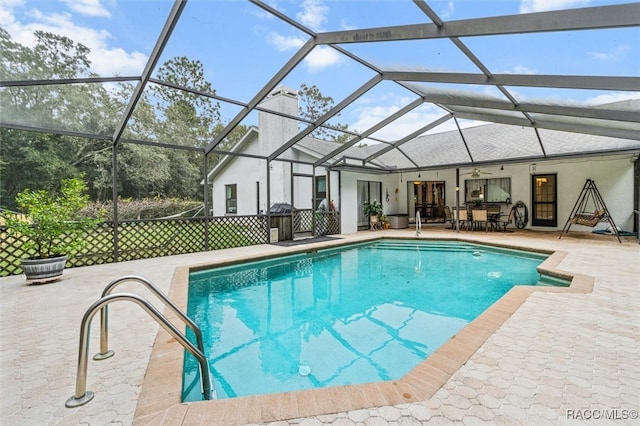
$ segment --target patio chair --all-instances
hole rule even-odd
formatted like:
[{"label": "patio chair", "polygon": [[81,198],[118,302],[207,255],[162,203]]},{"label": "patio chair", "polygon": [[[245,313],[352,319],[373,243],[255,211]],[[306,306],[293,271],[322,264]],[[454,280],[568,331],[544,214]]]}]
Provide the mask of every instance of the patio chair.
[{"label": "patio chair", "polygon": [[502,227],[502,232],[506,232],[507,230],[507,226],[513,222],[515,217],[515,207],[513,207],[508,215],[507,219],[500,219],[499,223]]},{"label": "patio chair", "polygon": [[468,221],[467,209],[460,209],[458,210],[454,210],[454,216],[455,216],[452,223],[452,229],[455,229],[456,218],[457,220],[458,218],[459,222],[460,229],[467,229],[469,224]]},{"label": "patio chair", "polygon": [[487,209],[476,209],[478,210],[473,210],[472,215],[473,220],[472,221],[472,225],[474,229],[480,229],[484,228],[486,233],[489,227]]},{"label": "patio chair", "polygon": [[455,221],[452,215],[451,210],[449,206],[444,206],[444,210],[445,223],[450,223],[451,227],[447,229],[454,229],[455,225]]}]

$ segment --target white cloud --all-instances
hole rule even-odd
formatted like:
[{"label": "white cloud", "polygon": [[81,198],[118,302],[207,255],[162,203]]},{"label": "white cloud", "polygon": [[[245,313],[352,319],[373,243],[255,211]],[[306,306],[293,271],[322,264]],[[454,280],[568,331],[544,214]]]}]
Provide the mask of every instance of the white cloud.
[{"label": "white cloud", "polygon": [[631,46],[627,45],[621,45],[623,46],[618,46],[614,48],[608,52],[589,52],[589,54],[592,58],[597,60],[606,62],[613,61],[617,61],[621,59],[626,56],[626,52],[631,51]]},{"label": "white cloud", "polygon": [[[70,13],[56,13],[46,14],[37,9],[30,9],[25,15],[29,22],[22,22],[16,18],[14,11],[22,5],[19,1],[12,1],[12,8],[5,8],[4,13],[0,14],[0,23],[9,33],[14,41],[30,47],[34,46],[36,41],[33,33],[37,30],[54,33],[67,37],[88,47],[91,51],[88,57],[91,62],[91,71],[103,76],[122,75],[140,75],[147,61],[147,55],[137,51],[129,52],[121,48],[116,48],[109,45],[112,36],[107,30],[92,28],[76,24]],[[3,5],[7,5],[6,1]]]},{"label": "white cloud", "polygon": [[597,105],[610,103],[623,101],[633,99],[640,99],[640,93],[636,92],[618,92],[616,93],[609,93],[596,96],[588,99],[586,102],[589,105]]},{"label": "white cloud", "polygon": [[[425,104],[413,110],[373,134],[372,137],[390,141],[396,141],[408,135],[426,125],[440,118],[445,114],[444,110],[430,104]],[[363,105],[358,109],[356,122],[350,124],[350,128],[362,132],[372,127],[388,117],[413,100],[406,97],[398,97],[390,96],[385,99],[377,99],[373,102],[363,99]],[[430,131],[442,132],[455,128],[455,122],[451,128],[445,123]]]},{"label": "white cloud", "polygon": [[[302,11],[295,16],[301,23],[316,31],[321,31],[327,20],[327,15],[329,11],[328,7],[322,4],[321,0],[305,0],[302,4]],[[324,69],[341,63],[343,60],[342,56],[333,48],[326,46],[316,46],[305,58],[303,62],[309,72],[317,72]],[[278,51],[283,52],[296,50],[303,46],[306,40],[298,36],[285,36],[271,31],[267,36],[267,42],[276,48]]]},{"label": "white cloud", "polygon": [[[310,72],[316,72],[331,66],[338,64],[342,62],[342,56],[334,49],[327,46],[316,46],[306,57],[303,62]],[[279,51],[283,52],[297,50],[307,41],[299,37],[291,36],[284,36],[274,32],[270,32],[267,37],[268,42],[272,45]]]},{"label": "white cloud", "polygon": [[301,6],[303,11],[298,12],[296,16],[299,21],[304,25],[315,31],[321,31],[324,27],[324,25],[327,21],[327,15],[329,11],[328,7],[322,4],[321,0],[304,0]]},{"label": "white cloud", "polygon": [[73,11],[82,15],[96,17],[110,17],[111,15],[109,11],[101,4],[100,0],[60,0],[64,3]]},{"label": "white cloud", "polygon": [[331,66],[336,65],[342,62],[342,55],[332,48],[327,46],[316,46],[305,59],[304,62],[310,72],[316,72]]},{"label": "white cloud", "polygon": [[521,0],[520,13],[526,13],[547,11],[574,8],[587,6],[590,2],[589,0]]},{"label": "white cloud", "polygon": [[293,36],[284,36],[274,32],[270,32],[267,36],[267,40],[269,44],[273,45],[277,50],[282,52],[299,49],[305,42],[305,40],[299,37]]},{"label": "white cloud", "polygon": [[440,11],[440,15],[441,19],[446,20],[450,18],[453,14],[455,10],[455,6],[454,2],[451,0],[446,3],[446,9],[441,12]]}]

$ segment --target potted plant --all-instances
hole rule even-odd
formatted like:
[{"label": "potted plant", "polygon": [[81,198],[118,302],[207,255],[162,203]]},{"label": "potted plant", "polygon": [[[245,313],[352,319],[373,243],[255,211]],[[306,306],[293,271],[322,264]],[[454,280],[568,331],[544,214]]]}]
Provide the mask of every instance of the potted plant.
[{"label": "potted plant", "polygon": [[363,210],[365,215],[369,216],[370,224],[370,229],[376,229],[380,228],[380,219],[383,214],[383,208],[381,203],[376,200],[371,202],[365,201],[363,205]]},{"label": "potted plant", "polygon": [[386,215],[382,214],[379,218],[380,221],[382,225],[383,229],[390,229],[390,223],[389,219]]},{"label": "potted plant", "polygon": [[16,195],[16,204],[25,216],[6,211],[2,213],[8,233],[18,241],[25,240],[22,250],[30,256],[20,261],[28,282],[44,282],[58,279],[62,274],[68,256],[80,250],[86,241],[84,237],[85,231],[97,224],[101,219],[84,216],[80,213],[89,203],[89,198],[86,193],[87,187],[83,179],[71,178],[62,181],[60,194],[45,190],[32,191],[28,188]]}]

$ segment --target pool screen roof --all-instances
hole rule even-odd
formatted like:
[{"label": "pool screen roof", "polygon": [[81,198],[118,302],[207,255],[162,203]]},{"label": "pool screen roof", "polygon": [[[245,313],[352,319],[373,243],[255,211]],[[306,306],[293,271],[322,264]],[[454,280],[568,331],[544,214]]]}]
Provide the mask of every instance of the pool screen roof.
[{"label": "pool screen roof", "polygon": [[[474,8],[476,15],[465,15],[465,1],[457,4],[462,19],[447,20],[438,1],[388,2],[362,1],[346,10],[340,20],[328,20],[314,28],[288,3],[279,7],[259,0],[247,2],[185,1],[123,3],[122,7],[146,8],[146,14],[122,20],[122,31],[135,33],[135,19],[154,20],[158,32],[137,34],[148,47],[145,67],[133,75],[126,69],[102,76],[90,71],[74,78],[40,79],[36,76],[2,72],[0,122],[2,127],[100,139],[114,144],[127,143],[167,146],[219,154],[231,153],[233,145],[224,143],[238,124],[255,129],[262,101],[279,87],[316,86],[336,103],[317,118],[277,113],[288,120],[295,120],[299,133],[262,158],[270,161],[286,159],[291,148],[305,149],[316,153],[315,166],[376,172],[406,171],[600,153],[633,152],[640,148],[640,3],[604,2],[600,6],[492,16],[491,12],[498,2],[487,1],[485,8]],[[198,141],[159,140],[153,135],[136,133],[136,122],[141,114],[160,112],[139,110],[140,98],[158,86],[188,99],[212,101],[218,105],[222,123],[211,136]],[[615,40],[634,52],[626,57],[635,73],[619,75],[620,64],[613,63],[607,68],[590,69],[579,59],[589,51],[585,36],[596,32],[600,38]],[[84,87],[126,91],[126,102],[110,105],[110,113],[86,119],[81,105],[67,105],[64,99],[75,99]],[[157,69],[165,60],[181,55],[201,61],[206,76],[215,82],[210,86],[195,85],[188,79],[164,79]],[[54,91],[61,102],[47,114],[29,105],[16,106],[4,101],[16,91],[28,93],[40,90]],[[376,113],[345,128],[339,125],[365,105],[380,105]],[[335,57],[341,68],[314,68],[314,61],[325,55]],[[265,52],[265,40],[289,41],[289,50]],[[319,128],[343,135],[342,144],[316,137]],[[571,44],[574,57],[560,57],[552,54],[556,45]],[[548,62],[528,63],[528,52],[548,51]],[[7,52],[1,61],[19,69],[19,59]],[[528,66],[504,71],[512,56]],[[248,15],[261,16],[260,24],[242,26]],[[329,79],[340,82],[325,90],[320,82]],[[381,107],[392,92],[395,103]],[[487,52],[503,51],[503,61]],[[99,104],[105,100],[90,98],[84,101]],[[278,56],[274,61],[264,61],[264,55]],[[56,120],[56,115],[65,115],[73,120]],[[340,1],[329,5],[340,9]]]}]

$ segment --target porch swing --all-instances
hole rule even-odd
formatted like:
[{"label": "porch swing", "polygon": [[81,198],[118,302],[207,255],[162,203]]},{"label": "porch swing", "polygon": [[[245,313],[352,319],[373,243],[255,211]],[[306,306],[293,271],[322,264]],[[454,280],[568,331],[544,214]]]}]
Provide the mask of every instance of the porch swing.
[{"label": "porch swing", "polygon": [[559,237],[560,239],[563,233],[568,233],[570,226],[575,224],[594,228],[599,222],[608,222],[612,233],[615,234],[619,242],[622,243],[618,230],[593,180],[587,179],[585,184],[579,196],[577,201],[572,210]]}]

